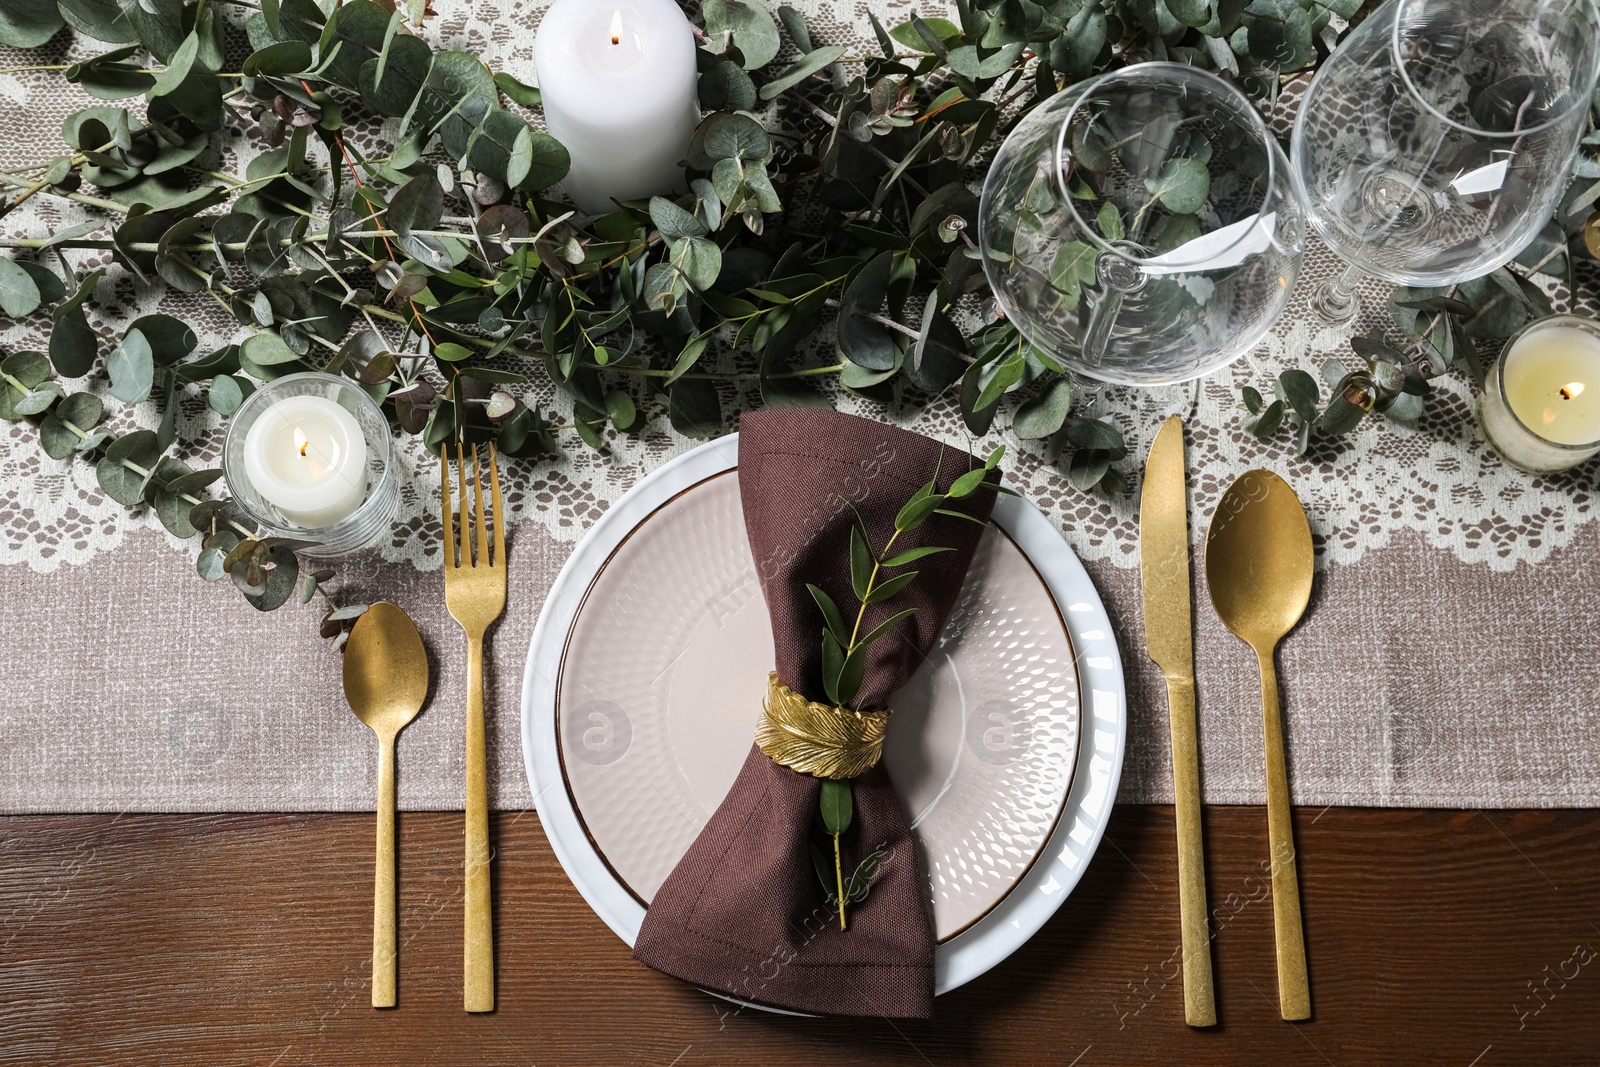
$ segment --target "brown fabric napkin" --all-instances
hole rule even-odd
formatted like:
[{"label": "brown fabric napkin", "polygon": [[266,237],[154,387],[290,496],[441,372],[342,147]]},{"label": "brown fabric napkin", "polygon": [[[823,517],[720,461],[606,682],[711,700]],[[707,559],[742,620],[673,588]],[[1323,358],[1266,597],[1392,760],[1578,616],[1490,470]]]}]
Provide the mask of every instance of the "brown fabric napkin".
[{"label": "brown fabric napkin", "polygon": [[[807,847],[821,789],[818,779],[777,765],[754,746],[728,796],[653,899],[634,947],[635,958],[669,975],[755,1003],[807,1013],[924,1018],[933,1012],[934,938],[928,883],[899,798],[882,765],[853,781],[855,820],[846,836],[845,872],[876,847],[887,849],[866,897],[849,910],[849,929],[843,932],[823,893]],[[936,474],[941,490],[978,463],[966,454],[909,431],[836,412],[813,409],[770,409],[745,414],[740,422],[739,477],[747,533],[772,621],[779,681],[812,700],[827,700],[821,682],[821,614],[804,586],[816,583],[842,606],[857,604],[849,588],[849,532],[858,511],[880,551],[904,502]],[[983,528],[954,517],[936,516],[896,541],[895,552],[928,544],[955,548],[917,561],[918,577],[901,595],[868,609],[868,627],[907,606],[918,611],[892,635],[872,644],[858,706],[879,709],[913,675],[944,628]],[[960,510],[987,520],[995,494],[982,489],[959,503]],[[762,694],[751,693],[751,724],[759,717]]]}]

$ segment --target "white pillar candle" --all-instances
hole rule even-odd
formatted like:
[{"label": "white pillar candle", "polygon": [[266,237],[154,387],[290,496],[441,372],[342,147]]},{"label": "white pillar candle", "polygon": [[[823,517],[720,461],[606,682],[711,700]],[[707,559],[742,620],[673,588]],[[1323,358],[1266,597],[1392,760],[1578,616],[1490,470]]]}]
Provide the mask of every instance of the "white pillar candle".
[{"label": "white pillar candle", "polygon": [[1489,376],[1479,410],[1482,427],[1492,446],[1512,465],[1534,473],[1568,469],[1600,453],[1600,324],[1580,317],[1563,315],[1538,321],[1512,339],[1498,365]]},{"label": "white pillar candle", "polygon": [[273,403],[250,427],[243,448],[246,478],[259,494],[278,508],[288,521],[308,529],[324,529],[355,513],[365,498],[367,486],[367,443],[355,416],[330,398],[296,394]]},{"label": "white pillar candle", "polygon": [[681,163],[700,117],[697,103],[696,46],[692,27],[674,0],[555,0],[542,19],[534,44],[534,59],[549,132],[569,150],[572,169],[562,185],[575,204],[590,215],[614,210],[613,199],[628,200],[684,191],[686,184]]}]

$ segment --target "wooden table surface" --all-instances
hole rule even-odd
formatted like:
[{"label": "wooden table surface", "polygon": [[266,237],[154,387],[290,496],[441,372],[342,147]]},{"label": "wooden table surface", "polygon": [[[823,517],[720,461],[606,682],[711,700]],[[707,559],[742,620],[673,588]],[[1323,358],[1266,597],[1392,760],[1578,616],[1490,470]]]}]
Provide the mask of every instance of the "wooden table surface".
[{"label": "wooden table surface", "polygon": [[1600,1053],[1600,811],[1477,812],[1334,809],[1296,813],[1315,1019],[1295,1025],[1277,1019],[1263,811],[1215,807],[1205,813],[1220,1025],[1204,1033],[1183,1026],[1171,809],[1121,806],[1084,880],[1040,934],[998,969],[940,1000],[933,1022],[804,1020],[739,1010],[638,965],[565,880],[532,812],[495,817],[499,1010],[474,1017],[460,1011],[460,814],[407,814],[400,817],[400,1007],[380,1012],[369,1007],[371,815],[60,816],[0,819],[0,1062],[22,1064],[598,1064],[1055,1064],[1507,1064],[1596,1062]]}]

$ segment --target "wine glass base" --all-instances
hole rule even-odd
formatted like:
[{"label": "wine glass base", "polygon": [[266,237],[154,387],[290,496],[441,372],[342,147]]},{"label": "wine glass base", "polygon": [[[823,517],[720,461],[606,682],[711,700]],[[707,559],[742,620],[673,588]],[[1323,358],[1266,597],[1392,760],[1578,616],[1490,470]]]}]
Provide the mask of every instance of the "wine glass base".
[{"label": "wine glass base", "polygon": [[1360,310],[1359,298],[1354,291],[1342,288],[1338,283],[1339,279],[1329,277],[1314,287],[1309,298],[1309,305],[1312,311],[1327,324],[1336,326],[1348,324],[1356,318]]}]

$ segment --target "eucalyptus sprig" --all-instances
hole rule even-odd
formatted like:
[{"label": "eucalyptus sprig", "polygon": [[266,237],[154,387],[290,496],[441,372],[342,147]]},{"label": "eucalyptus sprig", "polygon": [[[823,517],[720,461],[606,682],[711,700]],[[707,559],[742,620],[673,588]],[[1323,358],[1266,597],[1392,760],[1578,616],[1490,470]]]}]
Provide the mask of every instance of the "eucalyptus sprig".
[{"label": "eucalyptus sprig", "polygon": [[[872,47],[818,41],[800,13],[751,0],[703,0],[698,92],[706,117],[687,150],[686,192],[584,216],[551,190],[568,171],[568,152],[536,122],[540,92],[464,51],[434,49],[421,37],[425,1],[242,0],[25,1],[0,10],[0,44],[31,50],[70,30],[107,48],[75,63],[32,63],[23,70],[53,70],[100,101],[66,118],[58,153],[0,174],[0,217],[39,196],[62,198],[99,213],[92,222],[4,243],[18,258],[0,258],[0,312],[41,318],[53,381],[31,356],[15,364],[0,415],[37,424],[51,456],[105,462],[115,442],[85,419],[90,388],[63,384],[106,368],[116,400],[158,404],[168,427],[181,391],[198,390],[226,418],[259,382],[311,368],[358,380],[400,430],[437,451],[453,440],[493,440],[507,457],[551,456],[571,437],[594,449],[642,431],[657,412],[690,437],[721,432],[726,402],[831,403],[825,384],[878,401],[920,402],[953,390],[969,430],[984,435],[1007,404],[1019,404],[1013,429],[1066,461],[1074,485],[1120,489],[1124,443],[1113,426],[1069,415],[1070,390],[1057,367],[986,309],[987,284],[972,236],[979,201],[971,185],[1018,117],[1065,85],[1128,62],[1168,58],[1216,70],[1261,99],[1325,53],[1356,0],[957,0],[953,18],[915,18],[888,28],[872,16]],[[98,280],[78,251],[110,255],[139,282],[215,303],[241,324],[238,342],[200,353],[140,325],[107,351],[83,312]],[[226,562],[259,607],[274,604],[292,548],[261,542],[224,522],[192,521],[208,577]],[[171,434],[117,446],[139,469],[139,496],[157,501],[177,477]],[[225,140],[246,131],[270,146],[235,173],[225,168]],[[532,394],[537,381],[553,383],[571,417],[541,413]],[[181,535],[180,506],[199,496],[182,485],[156,511]],[[394,120],[388,140],[349,137],[358,118]],[[117,486],[129,468],[112,462],[103,480]]]},{"label": "eucalyptus sprig", "polygon": [[1371,413],[1405,425],[1415,425],[1424,412],[1425,399],[1433,392],[1433,380],[1463,365],[1474,385],[1481,389],[1488,363],[1478,345],[1497,346],[1530,321],[1554,313],[1549,298],[1532,277],[1544,270],[1568,272],[1573,256],[1564,239],[1557,241],[1547,233],[1520,257],[1529,263],[1523,272],[1504,266],[1484,277],[1441,288],[1397,288],[1387,299],[1391,317],[1404,340],[1392,343],[1382,332],[1355,334],[1349,344],[1359,361],[1353,368],[1339,358],[1325,361],[1319,371],[1328,391],[1325,400],[1316,378],[1301,368],[1286,369],[1275,379],[1271,401],[1251,385],[1242,387],[1241,405],[1246,414],[1246,428],[1259,439],[1268,440],[1292,424],[1297,454],[1306,454],[1316,436],[1338,437],[1350,433]]},{"label": "eucalyptus sprig", "polygon": [[[851,626],[846,627],[845,616],[833,598],[817,584],[806,584],[823,617],[822,650],[823,685],[830,703],[839,708],[853,708],[866,670],[866,650],[916,614],[915,607],[898,611],[863,633],[868,606],[887,604],[912,584],[921,572],[902,570],[921,559],[955,550],[944,546],[921,546],[894,552],[901,535],[919,529],[936,515],[984,523],[951,505],[983,489],[1006,493],[1011,491],[988,479],[1006,453],[1004,445],[992,450],[984,464],[959,475],[945,491],[938,488],[938,475],[919,488],[897,513],[893,531],[880,549],[875,549],[863,521],[851,525],[849,556],[852,593],[858,601]],[[837,905],[841,930],[847,929],[846,903],[863,897],[882,852],[870,854],[851,875],[847,890],[841,855],[841,838],[853,821],[853,800],[849,779],[823,779],[818,810],[825,833],[831,838],[833,859],[831,887],[822,863],[824,890]],[[902,572],[885,578],[885,571]]]}]

